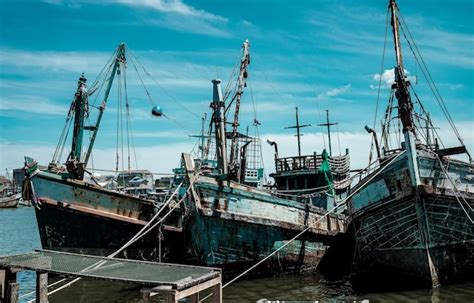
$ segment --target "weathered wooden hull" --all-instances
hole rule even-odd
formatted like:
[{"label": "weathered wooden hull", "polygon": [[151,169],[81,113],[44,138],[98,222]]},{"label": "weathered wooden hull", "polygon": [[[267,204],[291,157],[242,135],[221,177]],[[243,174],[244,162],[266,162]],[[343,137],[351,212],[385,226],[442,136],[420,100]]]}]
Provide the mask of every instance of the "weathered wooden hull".
[{"label": "weathered wooden hull", "polygon": [[[35,209],[42,246],[45,249],[95,255],[106,256],[114,252],[126,243],[143,227],[146,222],[133,222],[111,218],[73,208],[43,202],[40,209]],[[182,234],[179,230],[163,229],[161,244],[159,239],[160,235],[158,228],[154,228],[149,233],[126,249],[117,257],[154,261],[171,261],[181,252]],[[171,242],[165,239],[174,239]]]},{"label": "weathered wooden hull", "polygon": [[[224,275],[229,276],[239,274],[265,257],[294,237],[298,232],[277,227],[219,217],[216,213],[216,216],[200,216],[189,228],[189,234],[191,238],[194,256],[198,264],[224,268]],[[309,239],[302,237],[303,240],[296,240],[283,249],[267,262],[257,268],[250,275],[268,275],[315,270],[324,254],[328,246],[323,244],[321,240]]]},{"label": "weathered wooden hull", "polygon": [[449,168],[449,175],[458,182],[459,191],[453,191],[452,185],[440,171],[439,163],[427,155],[419,154],[420,177],[424,183],[417,188],[411,188],[403,157],[388,168],[362,190],[359,195],[354,195],[352,207],[360,206],[354,214],[349,230],[355,235],[356,249],[353,262],[353,279],[357,284],[365,287],[379,285],[432,285],[438,282],[442,284],[474,278],[474,225],[470,220],[474,215],[474,196],[471,191],[473,185],[468,176],[472,173],[472,167],[458,163]]},{"label": "weathered wooden hull", "polygon": [[[53,177],[47,173],[40,173],[32,178],[35,192],[40,204],[35,210],[42,246],[45,249],[102,255],[108,255],[122,246],[134,236],[146,223],[153,213],[153,206],[151,202],[76,182]],[[160,244],[158,227],[154,229],[141,239],[125,250],[122,256],[134,259],[159,260],[161,255],[164,261],[173,256],[177,256],[182,247],[176,251],[172,250],[181,244],[182,235],[180,229],[166,228],[162,228],[163,238],[174,240],[170,242],[163,239]]]},{"label": "weathered wooden hull", "polygon": [[[432,281],[428,256],[428,252],[440,283],[448,283],[474,277],[474,225],[468,219],[456,200],[451,197],[421,194],[418,201],[413,197],[378,209],[357,218],[352,222],[356,232],[356,250],[354,264],[354,280],[372,283],[376,281],[386,284],[389,280],[426,285],[431,285]],[[427,243],[423,241],[424,233],[422,229],[426,229]],[[417,214],[417,207],[422,209],[421,214]],[[474,206],[472,199],[470,204]]]},{"label": "weathered wooden hull", "polygon": [[196,203],[189,207],[196,210],[186,223],[187,235],[194,255],[198,263],[203,265],[223,267],[226,275],[231,276],[242,272],[279,248],[289,241],[308,226],[315,225],[306,233],[283,248],[276,254],[252,271],[251,275],[264,275],[315,270],[329,245],[336,234],[345,231],[345,218],[341,215],[334,214],[321,218],[326,213],[323,209],[293,201],[278,198],[264,191],[227,181],[220,182],[208,177],[200,177],[196,185],[196,197],[189,203]]},{"label": "weathered wooden hull", "polygon": [[17,194],[9,197],[1,198],[0,201],[0,208],[16,208],[18,205],[21,198],[21,194]]}]

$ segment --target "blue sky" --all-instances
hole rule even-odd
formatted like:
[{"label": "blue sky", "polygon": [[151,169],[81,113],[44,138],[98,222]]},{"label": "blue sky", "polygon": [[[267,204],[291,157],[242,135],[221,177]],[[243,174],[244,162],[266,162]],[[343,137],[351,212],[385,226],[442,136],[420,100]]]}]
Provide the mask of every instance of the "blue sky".
[{"label": "blue sky", "polygon": [[[296,154],[295,141],[292,133],[283,127],[294,124],[294,107],[299,106],[302,122],[314,125],[305,129],[302,143],[304,153],[320,152],[324,145],[320,126],[324,110],[329,108],[331,116],[340,123],[335,131],[339,131],[337,149],[350,148],[354,165],[361,168],[367,161],[370,139],[363,131],[363,125],[373,123],[378,83],[375,75],[379,73],[384,39],[387,1],[178,1],[144,0],[71,1],[61,0],[34,1],[2,1],[0,23],[0,170],[21,166],[23,155],[29,155],[44,163],[50,161],[81,71],[92,82],[119,43],[124,41],[134,56],[143,63],[155,81],[148,80],[147,85],[155,103],[163,108],[169,119],[152,117],[150,104],[137,79],[130,81],[129,91],[135,142],[140,167],[163,173],[177,165],[180,152],[189,152],[196,142],[187,135],[200,131],[200,116],[207,111],[212,92],[211,79],[218,77],[226,81],[239,55],[242,42],[249,38],[251,45],[250,84],[243,96],[241,126],[249,125],[253,118],[252,96],[255,101],[262,139],[271,138],[279,142],[283,155]],[[399,0],[399,6],[457,125],[469,149],[474,153],[474,107],[473,103],[474,49],[474,2],[470,0],[440,1],[417,1]],[[116,133],[115,95],[112,93],[99,137],[95,152],[95,167],[114,168]],[[419,80],[415,87],[448,144],[455,143],[441,112],[414,62],[408,47],[404,45],[406,68],[412,77],[418,76]],[[394,66],[393,48],[389,32],[384,71]],[[271,171],[271,149],[265,145],[264,152],[267,171]],[[388,97],[388,88],[382,88],[380,111]],[[134,76],[129,65],[128,74]]]}]

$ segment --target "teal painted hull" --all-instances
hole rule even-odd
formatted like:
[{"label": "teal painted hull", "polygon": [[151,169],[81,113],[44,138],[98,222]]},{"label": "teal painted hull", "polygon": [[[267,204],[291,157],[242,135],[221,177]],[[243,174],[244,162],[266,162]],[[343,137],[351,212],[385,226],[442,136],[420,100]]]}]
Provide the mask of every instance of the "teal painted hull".
[{"label": "teal painted hull", "polygon": [[[220,182],[210,177],[200,177],[195,186],[200,198],[187,200],[188,207],[193,210],[185,223],[189,245],[192,249],[193,256],[198,264],[223,267],[226,275],[238,274],[276,250],[280,250],[250,274],[262,275],[315,270],[335,235],[345,231],[345,216],[338,214],[325,215],[327,210],[312,205],[290,200],[281,199],[266,191],[231,182]],[[309,226],[314,226],[296,240],[292,241],[293,237]],[[287,241],[291,243],[281,248]]]}]

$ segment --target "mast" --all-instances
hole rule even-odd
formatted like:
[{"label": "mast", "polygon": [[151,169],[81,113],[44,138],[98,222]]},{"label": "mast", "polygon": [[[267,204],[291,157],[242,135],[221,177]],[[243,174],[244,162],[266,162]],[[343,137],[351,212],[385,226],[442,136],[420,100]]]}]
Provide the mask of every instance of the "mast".
[{"label": "mast", "polygon": [[84,119],[86,114],[87,108],[87,99],[88,95],[87,92],[86,83],[87,79],[85,77],[83,72],[78,81],[78,85],[77,90],[74,97],[74,102],[72,106],[74,113],[74,124],[72,138],[71,151],[67,161],[80,161],[82,150],[83,135],[84,125]]},{"label": "mast", "polygon": [[327,126],[328,139],[329,147],[329,156],[332,156],[332,149],[331,138],[330,127],[334,125],[336,125],[339,123],[330,123],[329,116],[329,110],[326,110],[326,123],[320,124],[317,125],[320,126]]},{"label": "mast", "polygon": [[213,100],[210,105],[213,110],[213,114],[212,119],[214,123],[215,127],[216,149],[217,161],[218,166],[217,166],[219,173],[224,174],[228,173],[226,142],[225,117],[225,104],[223,100],[221,86],[220,87],[221,80],[219,79],[212,80],[213,86]]},{"label": "mast", "polygon": [[99,108],[99,112],[98,117],[94,126],[88,126],[84,128],[93,132],[91,138],[88,148],[83,161],[85,168],[87,165],[87,163],[91,154],[93,146],[95,142],[97,134],[102,118],[108,99],[115,75],[120,72],[121,64],[126,65],[125,51],[126,45],[122,42],[119,46],[116,53],[116,57],[113,64],[112,70],[108,79],[107,82],[103,100]]},{"label": "mast", "polygon": [[402,123],[406,149],[407,150],[409,169],[412,185],[417,186],[421,184],[421,181],[419,175],[416,146],[416,133],[413,120],[413,106],[409,90],[410,83],[406,78],[403,65],[402,51],[400,42],[398,17],[397,15],[398,7],[394,0],[390,0],[389,5],[391,12],[391,24],[393,29],[393,33],[396,61],[396,65],[394,69],[395,78],[395,82],[392,86],[392,89],[395,89],[395,95],[398,101],[398,110],[400,119]]},{"label": "mast", "polygon": [[204,152],[205,146],[204,148],[205,142],[205,138],[207,138],[210,136],[205,135],[205,123],[207,115],[205,112],[204,114],[201,118],[201,131],[199,135],[190,135],[190,137],[195,138],[199,138],[200,140],[199,151],[200,149],[200,160],[203,161],[205,157],[205,150]]},{"label": "mast", "polygon": [[295,107],[296,113],[296,125],[292,126],[285,127],[285,129],[289,129],[296,128],[296,130],[297,134],[296,134],[298,145],[298,156],[301,156],[301,146],[300,139],[301,135],[300,132],[300,128],[308,127],[312,125],[310,124],[300,125],[299,122],[299,118],[298,107]]},{"label": "mast", "polygon": [[247,68],[250,63],[250,58],[249,51],[250,45],[248,40],[245,40],[242,46],[242,56],[240,66],[240,70],[237,83],[237,90],[235,95],[236,101],[235,109],[234,114],[234,120],[232,124],[231,146],[230,155],[229,161],[231,169],[235,171],[238,164],[237,158],[238,150],[238,146],[237,142],[238,136],[239,117],[240,105],[241,96],[246,85],[246,80],[248,76]]}]

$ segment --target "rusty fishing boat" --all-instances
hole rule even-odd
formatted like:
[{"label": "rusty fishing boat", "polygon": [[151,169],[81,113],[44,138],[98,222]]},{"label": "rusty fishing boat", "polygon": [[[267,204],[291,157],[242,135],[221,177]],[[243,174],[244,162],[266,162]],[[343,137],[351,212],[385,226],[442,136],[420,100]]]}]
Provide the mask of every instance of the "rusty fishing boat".
[{"label": "rusty fishing boat", "polygon": [[[125,104],[127,114],[129,115],[126,80],[126,45],[121,43],[88,90],[84,74],[80,76],[74,96],[67,115],[66,122],[51,162],[46,168],[40,168],[35,160],[25,156],[25,168],[26,176],[23,183],[23,198],[30,201],[34,204],[41,242],[44,249],[103,255],[107,255],[120,247],[136,234],[154,214],[156,201],[151,200],[121,191],[109,189],[99,185],[87,168],[107,104],[114,80],[122,93],[118,94],[121,104]],[[156,229],[125,250],[121,255],[132,258],[157,260],[161,254],[159,250],[164,233],[179,233],[168,238],[179,237],[180,227],[164,225],[160,230]],[[151,174],[130,170],[130,156],[128,156],[129,168],[123,175],[145,179]],[[71,147],[64,165],[60,161],[69,133],[71,138]],[[158,115],[162,112],[160,108],[154,108]],[[87,175],[91,175],[91,181],[85,181]],[[165,247],[172,248],[173,242]],[[124,178],[119,176],[119,184]],[[90,139],[86,145],[86,138]],[[127,124],[130,120],[128,115]]]},{"label": "rusty fishing boat", "polygon": [[[209,152],[209,148],[204,149],[211,158],[213,165],[208,165],[210,161],[195,161],[191,155],[183,153],[183,165],[188,195],[185,200],[186,215],[183,220],[187,253],[198,264],[223,267],[226,275],[238,273],[279,249],[278,253],[254,270],[253,274],[262,274],[315,270],[335,235],[345,230],[346,216],[339,213],[328,213],[335,203],[344,198],[349,189],[349,155],[330,157],[325,151],[320,154],[304,155],[282,158],[275,154],[276,173],[272,175],[277,181],[273,188],[262,187],[259,181],[263,175],[257,167],[250,168],[248,164],[254,162],[249,157],[248,148],[259,141],[239,133],[239,112],[241,105],[241,97],[248,82],[248,67],[250,63],[249,42],[245,41],[242,47],[242,55],[237,69],[235,84],[229,84],[223,95],[220,79],[213,80],[213,99],[211,103],[212,115],[208,133],[208,142],[215,142],[214,154]],[[230,132],[226,130],[228,117],[231,113],[231,105],[234,108]],[[301,238],[293,239],[299,232],[311,227]],[[258,120],[254,116],[254,125],[259,126]],[[297,131],[302,126],[297,122]]]},{"label": "rusty fishing boat", "polygon": [[[425,285],[435,287],[442,284],[469,279],[474,277],[474,166],[470,155],[463,142],[431,77],[426,77],[434,94],[460,143],[458,147],[444,147],[429,116],[408,77],[404,65],[400,40],[401,34],[408,40],[408,44],[424,74],[429,75],[422,57],[394,0],[390,0],[387,14],[390,14],[396,62],[394,69],[394,79],[381,133],[381,148],[377,136],[372,127],[366,126],[367,132],[372,133],[378,157],[374,167],[369,167],[367,174],[353,189],[356,193],[350,202],[351,220],[350,230],[355,238],[355,251],[353,263],[353,280],[363,287],[371,285]],[[401,146],[392,147],[390,138],[393,134],[400,136]],[[456,155],[463,155],[468,161],[452,158]],[[402,128],[402,132],[397,132],[397,122]]]}]

